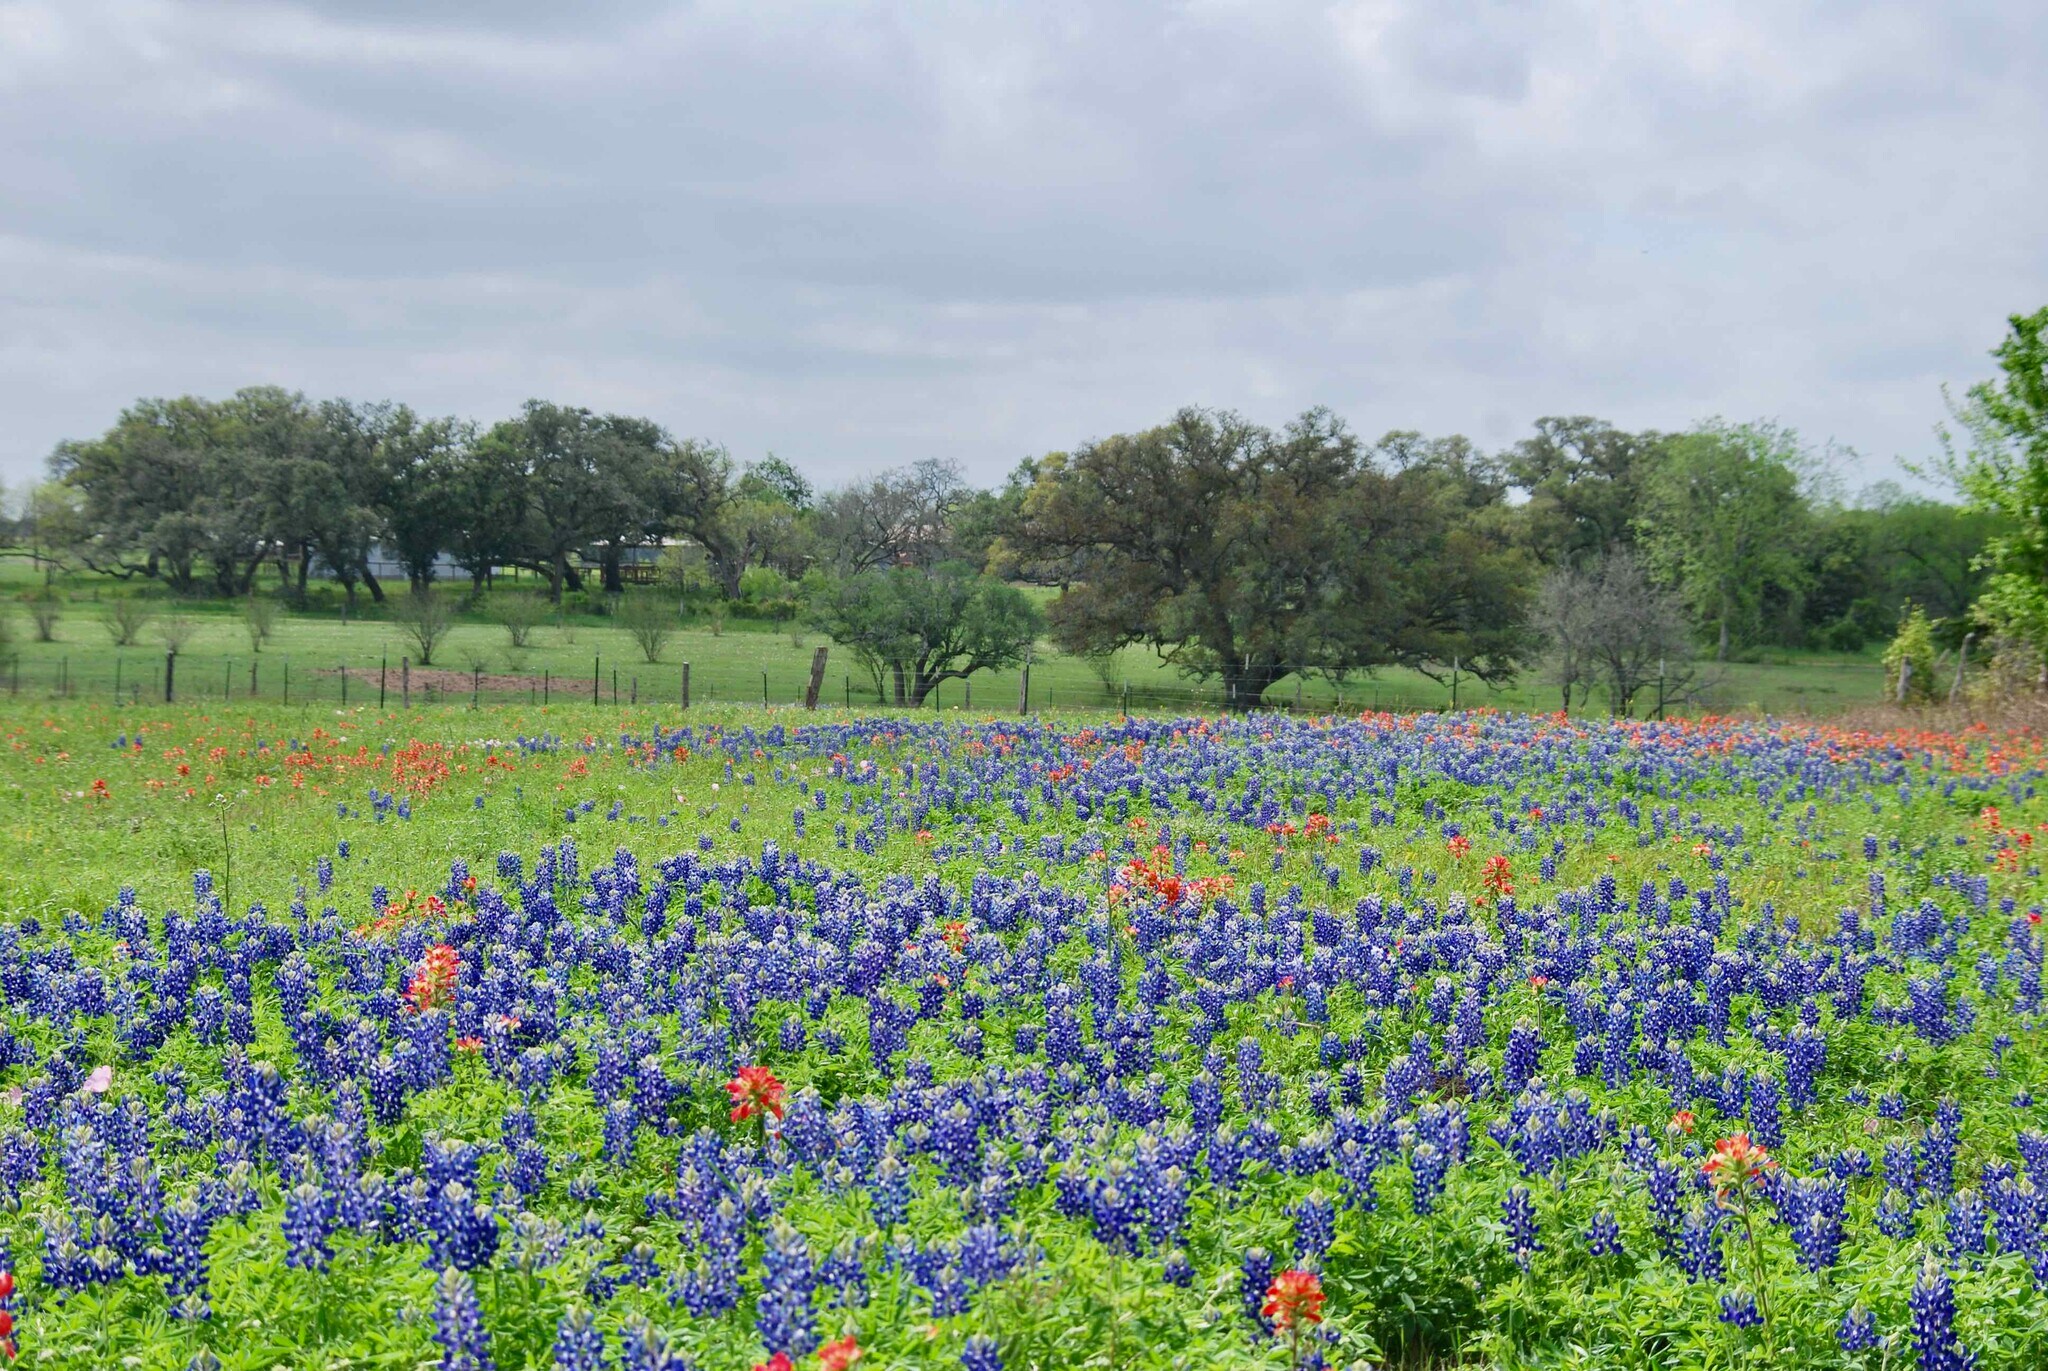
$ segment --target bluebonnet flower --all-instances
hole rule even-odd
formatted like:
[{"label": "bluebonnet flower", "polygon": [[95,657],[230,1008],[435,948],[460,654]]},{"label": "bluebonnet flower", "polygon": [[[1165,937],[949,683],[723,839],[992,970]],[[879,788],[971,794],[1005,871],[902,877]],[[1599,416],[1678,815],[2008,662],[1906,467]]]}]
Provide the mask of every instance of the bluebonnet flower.
[{"label": "bluebonnet flower", "polygon": [[962,1371],[1003,1371],[1003,1364],[998,1343],[995,1339],[984,1334],[974,1334],[967,1339],[960,1357]]},{"label": "bluebonnet flower", "polygon": [[1505,1226],[1511,1250],[1517,1263],[1525,1272],[1529,1270],[1533,1254],[1544,1249],[1538,1234],[1538,1221],[1531,1193],[1526,1186],[1517,1184],[1510,1187],[1502,1204]]},{"label": "bluebonnet flower", "polygon": [[309,1182],[301,1182],[286,1195],[282,1225],[286,1244],[286,1262],[288,1266],[317,1271],[325,1271],[333,1256],[328,1240],[335,1219],[332,1198],[324,1189]]},{"label": "bluebonnet flower", "polygon": [[206,1244],[214,1218],[208,1208],[192,1197],[185,1196],[164,1205],[162,1220],[165,1251],[163,1264],[174,1315],[185,1318],[201,1319],[210,1318],[209,1272]]},{"label": "bluebonnet flower", "polygon": [[1247,1250],[1242,1260],[1239,1287],[1242,1306],[1247,1317],[1263,1331],[1267,1326],[1261,1310],[1274,1273],[1274,1266],[1271,1256],[1264,1248],[1254,1247]]},{"label": "bluebonnet flower", "polygon": [[761,1338],[771,1353],[782,1352],[797,1357],[809,1352],[818,1342],[812,1310],[816,1276],[808,1246],[800,1233],[780,1219],[766,1236],[763,1258],[763,1288],[757,1307],[756,1322]]},{"label": "bluebonnet flower", "polygon": [[1427,1215],[1433,1212],[1435,1201],[1443,1189],[1450,1160],[1438,1147],[1428,1142],[1418,1142],[1411,1153],[1412,1193],[1414,1211],[1419,1215]]},{"label": "bluebonnet flower", "polygon": [[1977,1359],[1960,1345],[1955,1332],[1956,1309],[1952,1283],[1947,1273],[1930,1256],[1915,1281],[1910,1297],[1912,1339],[1923,1371],[1971,1371]]},{"label": "bluebonnet flower", "polygon": [[1876,1346],[1878,1340],[1876,1330],[1874,1313],[1858,1304],[1845,1313],[1837,1329],[1837,1338],[1840,1349],[1846,1353],[1859,1352]]},{"label": "bluebonnet flower", "polygon": [[691,1363],[680,1353],[671,1350],[666,1337],[650,1322],[640,1319],[628,1322],[620,1337],[618,1371],[690,1371]]},{"label": "bluebonnet flower", "polygon": [[1759,1327],[1763,1322],[1763,1316],[1753,1296],[1746,1292],[1722,1293],[1720,1300],[1720,1321],[1739,1328]]},{"label": "bluebonnet flower", "polygon": [[1319,1193],[1312,1193],[1293,1206],[1297,1265],[1309,1265],[1319,1262],[1328,1251],[1335,1238],[1335,1210],[1331,1202]]},{"label": "bluebonnet flower", "polygon": [[466,1272],[452,1268],[442,1272],[435,1285],[434,1341],[444,1349],[439,1364],[442,1371],[492,1371],[489,1337],[484,1327],[474,1286]]},{"label": "bluebonnet flower", "polygon": [[1603,1209],[1596,1213],[1589,1227],[1586,1240],[1589,1253],[1595,1257],[1621,1255],[1623,1248],[1618,1221],[1610,1211]]}]

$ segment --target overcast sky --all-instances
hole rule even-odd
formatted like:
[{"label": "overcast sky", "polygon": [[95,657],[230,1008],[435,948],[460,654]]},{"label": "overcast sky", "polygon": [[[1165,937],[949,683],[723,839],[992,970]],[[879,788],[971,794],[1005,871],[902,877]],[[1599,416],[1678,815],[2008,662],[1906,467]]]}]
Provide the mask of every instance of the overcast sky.
[{"label": "overcast sky", "polygon": [[2048,304],[2048,37],[2036,1],[1830,4],[1416,0],[888,5],[526,0],[0,0],[0,481],[35,476],[54,441],[99,432],[135,397],[273,384],[491,420],[531,396],[651,416],[749,459],[773,449],[824,481],[931,455],[993,480],[1022,457],[1159,421],[1187,402],[1230,407],[1266,423],[1327,403],[1366,435],[1407,427],[1505,446],[1543,414],[1593,413],[1630,427],[1683,427],[1705,416],[1772,417],[1859,451],[1852,487],[1932,450],[1942,388],[1983,378],[2008,314]]}]

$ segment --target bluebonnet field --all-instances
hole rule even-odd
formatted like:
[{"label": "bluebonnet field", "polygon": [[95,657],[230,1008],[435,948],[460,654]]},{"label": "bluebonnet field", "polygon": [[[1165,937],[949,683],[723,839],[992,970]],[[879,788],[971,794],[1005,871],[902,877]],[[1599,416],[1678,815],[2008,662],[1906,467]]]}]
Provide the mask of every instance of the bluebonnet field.
[{"label": "bluebonnet field", "polygon": [[2,1059],[0,1289],[10,1351],[39,1366],[737,1368],[1379,1365],[2030,1368],[2048,1365],[2048,1063],[2042,1055],[2041,752],[2031,739],[1474,715],[1314,720],[871,718],[468,713],[105,712],[73,707],[7,727]]}]

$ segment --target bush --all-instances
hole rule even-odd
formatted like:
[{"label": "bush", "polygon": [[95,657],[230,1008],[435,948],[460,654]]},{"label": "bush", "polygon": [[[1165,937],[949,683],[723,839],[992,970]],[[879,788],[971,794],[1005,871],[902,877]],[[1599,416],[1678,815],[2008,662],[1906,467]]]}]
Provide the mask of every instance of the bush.
[{"label": "bush", "polygon": [[153,616],[153,608],[147,601],[135,596],[119,596],[109,601],[102,612],[103,621],[116,647],[127,647],[135,644]]},{"label": "bush", "polygon": [[1897,633],[1883,654],[1887,696],[1901,703],[1929,703],[1936,698],[1936,653],[1931,622],[1919,605],[1907,602]]},{"label": "bush", "polygon": [[55,642],[55,627],[62,615],[64,602],[53,589],[46,587],[29,597],[30,616],[35,628],[38,642]]},{"label": "bush", "polygon": [[515,650],[522,650],[530,646],[533,630],[543,622],[548,612],[548,607],[542,599],[531,594],[516,593],[491,596],[489,603],[489,614],[507,633],[509,647]]},{"label": "bush", "polygon": [[619,608],[618,618],[649,664],[659,663],[662,651],[678,627],[678,616],[671,607],[651,596],[627,596]]},{"label": "bush", "polygon": [[405,634],[418,649],[418,665],[430,667],[436,649],[444,640],[454,624],[454,610],[448,600],[429,589],[415,592],[397,606],[396,618]]},{"label": "bush", "polygon": [[185,646],[199,630],[199,623],[190,615],[180,611],[162,617],[157,623],[157,633],[168,651],[175,654],[183,651]]},{"label": "bush", "polygon": [[260,653],[274,631],[278,615],[278,608],[275,601],[253,594],[245,599],[242,609],[243,622],[251,643],[252,652]]}]

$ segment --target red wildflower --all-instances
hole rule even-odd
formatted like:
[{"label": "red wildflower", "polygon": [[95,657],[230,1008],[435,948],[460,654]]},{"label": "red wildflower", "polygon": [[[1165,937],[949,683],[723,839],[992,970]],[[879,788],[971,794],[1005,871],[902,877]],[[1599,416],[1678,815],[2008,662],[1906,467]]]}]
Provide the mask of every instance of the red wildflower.
[{"label": "red wildflower", "polygon": [[1693,1132],[1696,1124],[1696,1118],[1692,1111],[1682,1109],[1675,1112],[1671,1117],[1668,1127],[1673,1132],[1689,1135]]},{"label": "red wildflower", "polygon": [[2027,918],[2029,924],[2037,926],[2042,923],[2043,917],[2041,911],[2037,910],[2028,911]]},{"label": "red wildflower", "polygon": [[1448,850],[1453,859],[1462,860],[1470,850],[1471,844],[1470,839],[1464,835],[1460,834],[1451,838],[1448,843]]},{"label": "red wildflower", "polygon": [[1304,1324],[1312,1325],[1322,1322],[1321,1308],[1326,1299],[1317,1274],[1296,1269],[1283,1272],[1274,1277],[1267,1290],[1261,1312],[1278,1329],[1286,1330],[1297,1329]]},{"label": "red wildflower", "polygon": [[427,951],[408,984],[407,993],[416,1013],[437,1008],[452,998],[460,963],[459,955],[454,948],[446,944],[435,944]]},{"label": "red wildflower", "polygon": [[725,1083],[725,1088],[734,1103],[730,1115],[731,1121],[738,1122],[759,1114],[780,1120],[783,1116],[786,1087],[768,1068],[756,1065],[741,1068],[737,1076]]},{"label": "red wildflower", "polygon": [[756,1364],[751,1371],[794,1371],[794,1364],[786,1352],[777,1352],[765,1362]]},{"label": "red wildflower", "polygon": [[1776,1165],[1766,1150],[1753,1142],[1747,1133],[1737,1133],[1717,1142],[1713,1152],[1702,1165],[1702,1171],[1711,1178],[1717,1191],[1726,1191],[1757,1179],[1765,1169]]},{"label": "red wildflower", "polygon": [[964,921],[954,920],[946,922],[943,926],[944,939],[950,949],[957,954],[965,951],[968,939],[968,926]]},{"label": "red wildflower", "polygon": [[1513,891],[1511,862],[1503,855],[1497,854],[1488,858],[1485,864],[1483,883],[1491,890],[1498,894],[1507,894]]},{"label": "red wildflower", "polygon": [[863,1350],[857,1344],[856,1337],[849,1335],[834,1342],[819,1347],[816,1353],[821,1371],[843,1371],[863,1355]]}]

